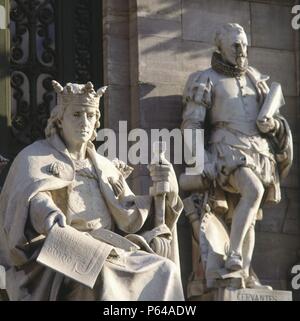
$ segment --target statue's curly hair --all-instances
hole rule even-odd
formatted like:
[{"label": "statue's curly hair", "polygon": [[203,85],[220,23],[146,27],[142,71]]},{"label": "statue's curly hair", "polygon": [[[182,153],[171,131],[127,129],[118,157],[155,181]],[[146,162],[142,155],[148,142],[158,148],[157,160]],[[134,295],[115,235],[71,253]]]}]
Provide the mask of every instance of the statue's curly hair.
[{"label": "statue's curly hair", "polygon": [[[55,134],[59,134],[60,130],[59,126],[58,125],[61,120],[62,122],[62,120],[64,113],[69,106],[70,105],[56,105],[52,110],[45,129],[45,135],[46,137],[50,137]],[[96,139],[97,135],[96,128],[97,130],[100,126],[100,117],[101,115],[99,109],[96,109],[96,121],[94,130],[91,139],[92,142]]]}]

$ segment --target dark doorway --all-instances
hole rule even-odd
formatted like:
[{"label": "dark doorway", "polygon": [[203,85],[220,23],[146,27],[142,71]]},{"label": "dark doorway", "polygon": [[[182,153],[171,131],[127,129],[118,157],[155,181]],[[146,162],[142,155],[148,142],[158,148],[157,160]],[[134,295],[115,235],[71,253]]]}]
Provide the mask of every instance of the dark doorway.
[{"label": "dark doorway", "polygon": [[51,84],[52,78],[63,84],[70,82],[85,83],[91,80],[97,88],[102,84],[102,1],[96,0],[11,0],[10,16],[11,48],[11,87],[12,91],[11,104],[11,127],[9,141],[9,147],[5,154],[11,159],[25,146],[44,136],[44,130],[51,110],[56,103]]}]

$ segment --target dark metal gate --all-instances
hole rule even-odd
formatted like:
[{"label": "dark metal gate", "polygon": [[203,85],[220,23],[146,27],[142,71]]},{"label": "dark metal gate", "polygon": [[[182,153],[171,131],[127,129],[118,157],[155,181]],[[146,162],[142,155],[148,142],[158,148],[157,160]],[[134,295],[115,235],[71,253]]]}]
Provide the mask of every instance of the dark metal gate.
[{"label": "dark metal gate", "polygon": [[6,115],[10,129],[5,138],[6,147],[1,149],[10,159],[23,147],[42,137],[51,110],[55,104],[55,99],[51,85],[51,80],[55,79],[62,83],[71,82],[77,82],[82,83],[90,80],[97,86],[102,85],[102,9],[102,1],[96,0],[10,0],[10,53],[11,97],[10,111]]}]

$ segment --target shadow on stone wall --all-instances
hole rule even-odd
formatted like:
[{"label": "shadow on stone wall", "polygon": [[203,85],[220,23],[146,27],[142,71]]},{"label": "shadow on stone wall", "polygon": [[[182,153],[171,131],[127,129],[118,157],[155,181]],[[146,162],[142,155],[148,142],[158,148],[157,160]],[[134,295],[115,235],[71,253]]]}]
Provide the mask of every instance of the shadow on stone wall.
[{"label": "shadow on stone wall", "polygon": [[[182,95],[171,95],[159,96],[155,94],[156,85],[152,83],[140,83],[140,101],[139,105],[140,115],[140,128],[144,129],[148,135],[148,154],[150,158],[151,152],[151,129],[166,129],[171,132],[174,128],[180,130],[182,118]],[[183,211],[178,222],[178,237],[182,279],[184,290],[186,293],[188,278],[192,270],[191,242],[191,227],[185,216]],[[133,173],[132,178],[135,184],[139,185],[138,191],[142,194],[147,194],[152,183],[150,178],[146,179],[149,173],[146,165],[137,165]],[[185,168],[183,150],[183,139],[181,140],[182,148],[182,164],[174,164],[174,140],[171,138],[170,145],[170,161],[173,165],[177,178],[183,173]],[[182,199],[187,196],[180,191],[180,195]]]}]

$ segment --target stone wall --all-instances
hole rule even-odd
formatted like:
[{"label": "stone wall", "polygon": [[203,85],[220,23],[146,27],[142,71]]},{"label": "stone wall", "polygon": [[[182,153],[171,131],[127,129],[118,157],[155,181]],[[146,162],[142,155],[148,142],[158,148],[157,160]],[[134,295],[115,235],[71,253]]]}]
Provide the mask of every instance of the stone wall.
[{"label": "stone wall", "polygon": [[[210,58],[213,51],[213,35],[218,26],[226,22],[237,22],[245,28],[249,41],[249,63],[271,77],[270,81],[281,82],[286,99],[286,106],[281,110],[290,123],[294,137],[295,159],[290,175],[282,185],[282,202],[276,207],[265,209],[264,220],[257,224],[257,238],[254,256],[254,268],[261,279],[266,281],[277,289],[288,289],[288,273],[291,266],[299,259],[297,255],[300,247],[299,180],[299,161],[297,143],[299,139],[297,122],[299,118],[299,44],[296,33],[291,29],[291,7],[296,1],[282,0],[255,0],[249,1],[235,0],[106,0],[104,7],[104,59],[105,82],[111,85],[106,103],[105,115],[107,127],[115,128],[118,120],[127,118],[132,128],[139,127],[148,130],[152,128],[176,128],[180,126],[182,109],[181,98],[183,88],[189,74],[197,70],[207,69],[210,65]],[[179,236],[181,255],[183,281],[185,285],[191,268],[190,228],[183,214],[179,222]],[[146,168],[142,166],[137,169],[132,181],[133,191],[146,193],[149,185]],[[183,168],[176,166],[176,172],[180,173]]]}]

